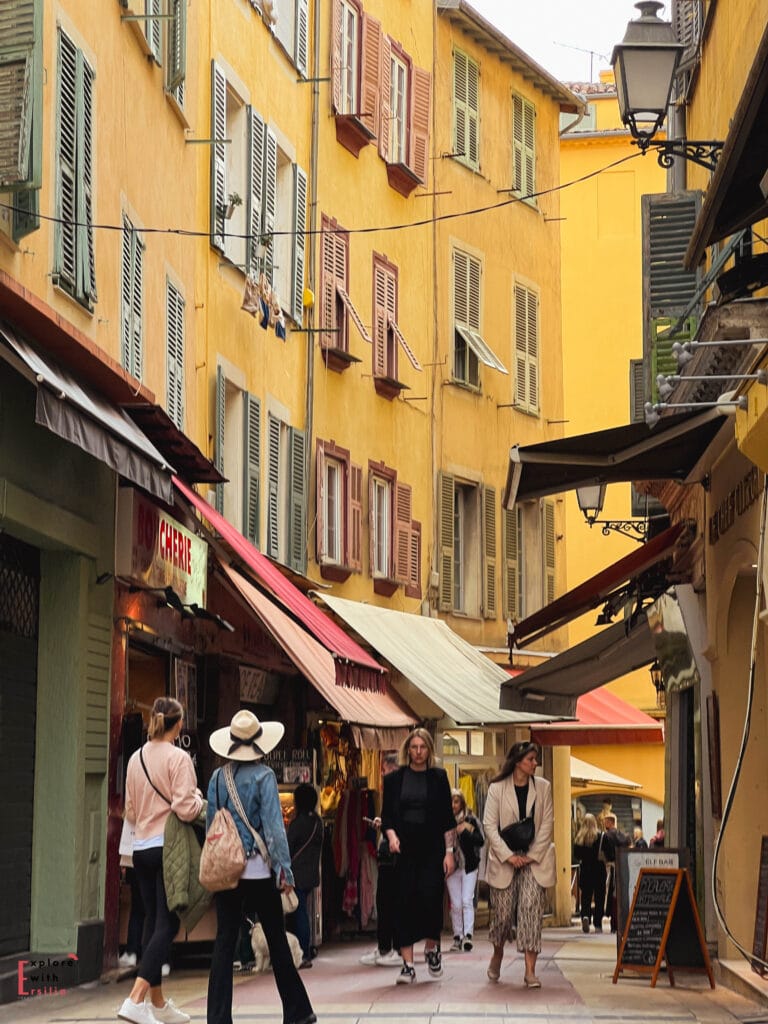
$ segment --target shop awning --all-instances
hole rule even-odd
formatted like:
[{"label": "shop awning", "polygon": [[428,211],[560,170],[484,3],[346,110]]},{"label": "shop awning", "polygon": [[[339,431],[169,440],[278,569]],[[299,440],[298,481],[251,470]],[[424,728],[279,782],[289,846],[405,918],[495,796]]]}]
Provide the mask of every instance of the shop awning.
[{"label": "shop awning", "polygon": [[727,411],[713,407],[703,412],[666,417],[652,429],[641,422],[539,444],[511,448],[503,506],[511,509],[515,503],[569,490],[585,485],[658,479],[686,480],[715,436],[727,421]]},{"label": "shop awning", "polygon": [[626,582],[635,579],[652,567],[670,556],[685,529],[685,524],[678,523],[546,606],[515,625],[510,634],[510,643],[517,647],[533,642],[605,602],[609,595]]},{"label": "shop awning", "polygon": [[473,724],[522,723],[552,718],[547,714],[521,714],[517,711],[503,711],[499,707],[500,685],[509,677],[502,669],[451,630],[442,620],[410,614],[321,594],[321,598],[330,608],[434,705],[458,725]]},{"label": "shop awning", "polygon": [[333,656],[337,684],[377,691],[384,684],[385,669],[281,573],[279,569],[203,498],[175,476],[173,481],[178,491],[204,518],[248,568]]},{"label": "shop awning", "polygon": [[124,411],[81,383],[66,370],[52,362],[22,340],[6,325],[0,325],[0,356],[37,387],[35,421],[52,432],[105,464],[128,480],[168,503],[173,501],[172,467]]},{"label": "shop awning", "polygon": [[191,483],[219,483],[225,480],[223,476],[200,450],[174,423],[166,411],[160,405],[147,403],[139,404],[123,404],[122,408],[182,477]]},{"label": "shop awning", "polygon": [[641,784],[632,781],[571,756],[570,763],[571,783],[582,784],[596,783],[606,786],[625,789],[642,789]]},{"label": "shop awning", "polygon": [[576,721],[545,724],[532,727],[531,736],[535,742],[550,746],[558,745],[579,746],[636,743],[664,743],[663,724],[602,687],[580,695],[576,704]]},{"label": "shop awning", "polygon": [[335,664],[332,654],[274,602],[262,593],[233,568],[222,566],[229,580],[269,633],[300,671],[344,721],[361,725],[379,726],[390,729],[403,727],[410,728],[417,722],[416,717],[397,695],[371,690],[357,690],[337,684]]},{"label": "shop awning", "polygon": [[631,628],[623,621],[613,625],[542,664],[526,670],[515,678],[504,683],[501,694],[501,706],[511,710],[539,713],[542,718],[556,716],[574,717],[578,697],[638,668],[650,664],[657,655],[645,613],[641,613]]}]

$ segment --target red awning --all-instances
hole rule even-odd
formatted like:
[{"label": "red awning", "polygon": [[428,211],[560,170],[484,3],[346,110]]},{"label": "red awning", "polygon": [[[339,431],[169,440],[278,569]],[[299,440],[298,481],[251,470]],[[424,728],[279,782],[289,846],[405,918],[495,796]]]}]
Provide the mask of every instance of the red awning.
[{"label": "red awning", "polygon": [[598,688],[582,695],[577,700],[576,721],[531,726],[531,737],[535,742],[547,745],[560,745],[581,746],[597,744],[664,743],[663,724],[623,700],[605,688]]},{"label": "red awning", "polygon": [[637,577],[659,562],[670,556],[685,528],[685,524],[677,523],[637,549],[538,611],[515,625],[510,636],[510,643],[519,648],[524,641],[530,643],[571,621],[587,611],[602,604],[610,594],[627,581]]},{"label": "red awning", "polygon": [[173,481],[176,488],[215,530],[258,579],[330,652],[334,657],[337,683],[363,689],[378,690],[384,687],[385,669],[281,573],[279,569],[204,499],[175,476]]}]

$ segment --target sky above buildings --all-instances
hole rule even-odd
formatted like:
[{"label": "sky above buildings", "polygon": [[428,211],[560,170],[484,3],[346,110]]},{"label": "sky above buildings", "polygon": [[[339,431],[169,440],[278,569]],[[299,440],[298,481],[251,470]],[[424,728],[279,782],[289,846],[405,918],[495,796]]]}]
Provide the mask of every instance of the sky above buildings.
[{"label": "sky above buildings", "polygon": [[[598,81],[600,70],[609,67],[613,46],[623,38],[628,21],[638,16],[632,0],[533,0],[469,0],[471,5],[554,76],[565,81]],[[659,14],[666,20],[670,18],[670,2]]]}]

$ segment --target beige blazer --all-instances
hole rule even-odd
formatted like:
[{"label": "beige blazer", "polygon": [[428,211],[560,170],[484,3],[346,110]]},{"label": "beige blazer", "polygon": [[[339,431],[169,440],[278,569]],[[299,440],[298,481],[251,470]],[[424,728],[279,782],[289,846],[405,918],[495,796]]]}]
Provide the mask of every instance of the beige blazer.
[{"label": "beige blazer", "polygon": [[[486,880],[493,888],[507,888],[511,883],[515,869],[506,860],[515,852],[510,850],[500,837],[499,830],[519,821],[519,807],[512,774],[505,779],[490,785],[486,801],[483,823],[489,844]],[[530,816],[532,806],[535,826],[535,838],[526,855],[532,859],[531,869],[536,882],[546,889],[556,883],[556,864],[553,837],[553,803],[550,783],[543,778],[533,777],[529,781],[529,789],[526,804],[526,814]]]}]

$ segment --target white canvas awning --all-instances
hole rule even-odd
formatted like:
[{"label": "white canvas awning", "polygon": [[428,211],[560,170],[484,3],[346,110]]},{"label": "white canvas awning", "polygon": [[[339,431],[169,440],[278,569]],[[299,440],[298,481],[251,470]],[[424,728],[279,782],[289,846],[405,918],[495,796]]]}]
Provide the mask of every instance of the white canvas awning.
[{"label": "white canvas awning", "polygon": [[596,783],[620,788],[641,789],[642,785],[607,771],[575,757],[571,756],[570,761],[570,771],[572,783]]}]

